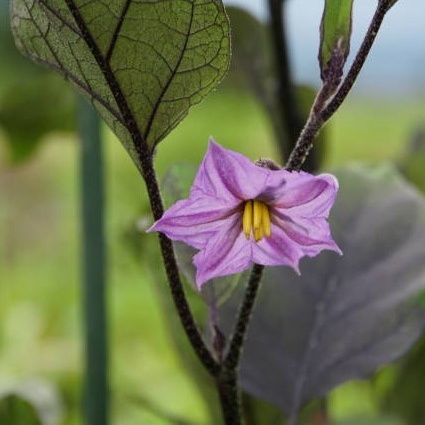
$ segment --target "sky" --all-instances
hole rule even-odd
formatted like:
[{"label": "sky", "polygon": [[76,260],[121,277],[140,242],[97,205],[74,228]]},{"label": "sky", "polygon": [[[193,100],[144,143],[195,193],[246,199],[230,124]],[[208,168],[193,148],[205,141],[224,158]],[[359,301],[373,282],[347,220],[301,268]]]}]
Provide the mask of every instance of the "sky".
[{"label": "sky", "polygon": [[[421,92],[425,97],[425,0],[399,0],[386,17],[371,53],[357,83],[357,92],[379,91],[381,93],[416,92]],[[293,61],[293,72],[298,82],[319,84],[319,72],[317,58],[319,39],[319,27],[324,0],[287,0],[287,17],[288,32]],[[353,19],[353,35],[351,49],[352,55],[356,51],[361,42],[374,11],[377,0],[356,0],[354,4]],[[226,4],[238,5],[250,11],[262,20],[267,19],[266,0],[224,0]]]}]

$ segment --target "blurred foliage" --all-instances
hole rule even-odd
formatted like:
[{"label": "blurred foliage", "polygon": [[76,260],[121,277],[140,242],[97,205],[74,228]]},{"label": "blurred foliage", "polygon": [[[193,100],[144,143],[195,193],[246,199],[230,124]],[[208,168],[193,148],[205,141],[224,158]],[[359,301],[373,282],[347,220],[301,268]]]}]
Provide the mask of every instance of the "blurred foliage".
[{"label": "blurred foliage", "polygon": [[[289,153],[288,147],[290,143],[288,139],[288,132],[284,125],[283,115],[285,107],[291,107],[291,105],[281,105],[278,92],[278,83],[275,71],[270,41],[271,37],[269,25],[264,23],[242,8],[231,6],[226,8],[232,27],[232,35],[233,51],[229,76],[230,81],[250,90],[262,105],[273,127],[276,141],[281,153],[282,158]],[[310,110],[316,95],[316,89],[306,85],[300,85],[296,87],[297,105],[302,122],[305,122],[309,115]],[[321,164],[326,154],[326,149],[329,127],[325,127],[316,138],[315,145],[316,164]],[[255,37],[251,36],[255,32]]]},{"label": "blurred foliage", "polygon": [[424,124],[418,127],[412,132],[403,156],[399,164],[401,170],[409,181],[413,183],[418,189],[425,193],[425,121]]},{"label": "blurred foliage", "polygon": [[404,419],[404,425],[416,425],[425,423],[424,385],[425,379],[425,339],[422,339],[412,352],[401,361],[399,366],[396,370],[394,379],[390,389],[384,396],[382,402],[382,410],[385,412],[391,412]]},{"label": "blurred foliage", "polygon": [[404,425],[404,422],[399,419],[390,417],[375,417],[355,417],[351,419],[335,422],[334,425]]},{"label": "blurred foliage", "polygon": [[[6,89],[9,84],[11,85],[22,80],[38,74],[42,74],[44,71],[34,64],[30,62],[19,53],[15,46],[10,29],[9,16],[9,1],[0,1],[0,52],[1,56],[0,71],[0,99],[4,89]],[[2,84],[2,81],[7,81],[6,85]]]},{"label": "blurred foliage", "polygon": [[4,133],[10,159],[12,163],[18,163],[29,158],[36,152],[40,142],[45,134],[54,131],[72,131],[74,127],[74,95],[62,80],[29,61],[20,54],[14,44],[9,25],[9,2],[0,2],[0,52],[2,60],[0,66],[0,128]]},{"label": "blurred foliage", "polygon": [[20,162],[28,158],[35,153],[44,135],[53,131],[72,131],[75,125],[74,120],[74,95],[62,79],[51,73],[43,73],[10,85],[0,98],[0,127],[5,133],[12,162]]},{"label": "blurred foliage", "polygon": [[25,399],[17,395],[11,394],[0,398],[0,424],[9,425],[43,425],[39,416],[34,406],[33,406]]}]

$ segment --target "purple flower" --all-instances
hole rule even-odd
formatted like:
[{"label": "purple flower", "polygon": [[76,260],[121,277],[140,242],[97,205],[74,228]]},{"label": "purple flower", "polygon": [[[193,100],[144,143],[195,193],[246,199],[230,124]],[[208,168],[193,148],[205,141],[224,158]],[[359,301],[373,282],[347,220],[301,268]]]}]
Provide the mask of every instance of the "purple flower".
[{"label": "purple flower", "polygon": [[199,289],[203,283],[212,278],[241,272],[254,263],[270,266],[289,265],[299,274],[299,261],[303,256],[313,257],[326,249],[342,253],[331,236],[327,219],[338,189],[337,179],[330,175],[313,176],[305,172],[289,172],[283,169],[272,170],[258,166],[242,155],[223,148],[211,139],[208,150],[197,174],[188,199],[179,201],[166,211],[160,219],[148,231],[160,231],[172,239],[182,241],[200,250],[194,257],[194,263],[197,269],[196,281]]}]

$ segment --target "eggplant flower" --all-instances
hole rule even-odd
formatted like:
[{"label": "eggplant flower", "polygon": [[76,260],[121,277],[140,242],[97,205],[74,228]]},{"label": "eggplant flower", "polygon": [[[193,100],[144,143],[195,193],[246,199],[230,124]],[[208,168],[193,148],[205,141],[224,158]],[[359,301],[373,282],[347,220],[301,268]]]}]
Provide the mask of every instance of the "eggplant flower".
[{"label": "eggplant flower", "polygon": [[196,280],[198,288],[212,278],[241,272],[255,263],[267,266],[275,266],[286,265],[291,267],[299,274],[299,261],[303,256],[314,257],[323,250],[331,250],[342,253],[331,236],[327,218],[337,195],[338,185],[336,178],[326,174],[314,176],[305,172],[290,172],[284,169],[272,170],[255,164],[241,154],[225,149],[211,139],[208,150],[196,176],[188,199],[180,200],[169,209],[164,214],[149,230],[162,232],[171,239],[184,242],[200,251],[194,257],[193,261],[197,269]]}]

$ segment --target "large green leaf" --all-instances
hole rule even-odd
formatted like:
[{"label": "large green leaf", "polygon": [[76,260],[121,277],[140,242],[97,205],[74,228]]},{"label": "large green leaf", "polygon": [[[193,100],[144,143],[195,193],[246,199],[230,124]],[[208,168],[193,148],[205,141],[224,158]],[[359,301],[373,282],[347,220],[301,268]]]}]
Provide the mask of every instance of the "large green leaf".
[{"label": "large green leaf", "polygon": [[349,53],[352,24],[352,10],[353,0],[325,0],[325,6],[322,18],[321,27],[321,37],[319,57],[322,81],[329,82],[338,83],[342,75],[343,67]]},{"label": "large green leaf", "polygon": [[138,165],[136,149],[143,139],[152,150],[183,118],[191,106],[200,102],[216,85],[227,71],[230,49],[228,21],[221,0],[117,0],[109,2],[98,0],[12,0],[12,27],[17,45],[22,52],[35,61],[55,70],[72,82],[87,96],[105,120],[121,140]]}]

